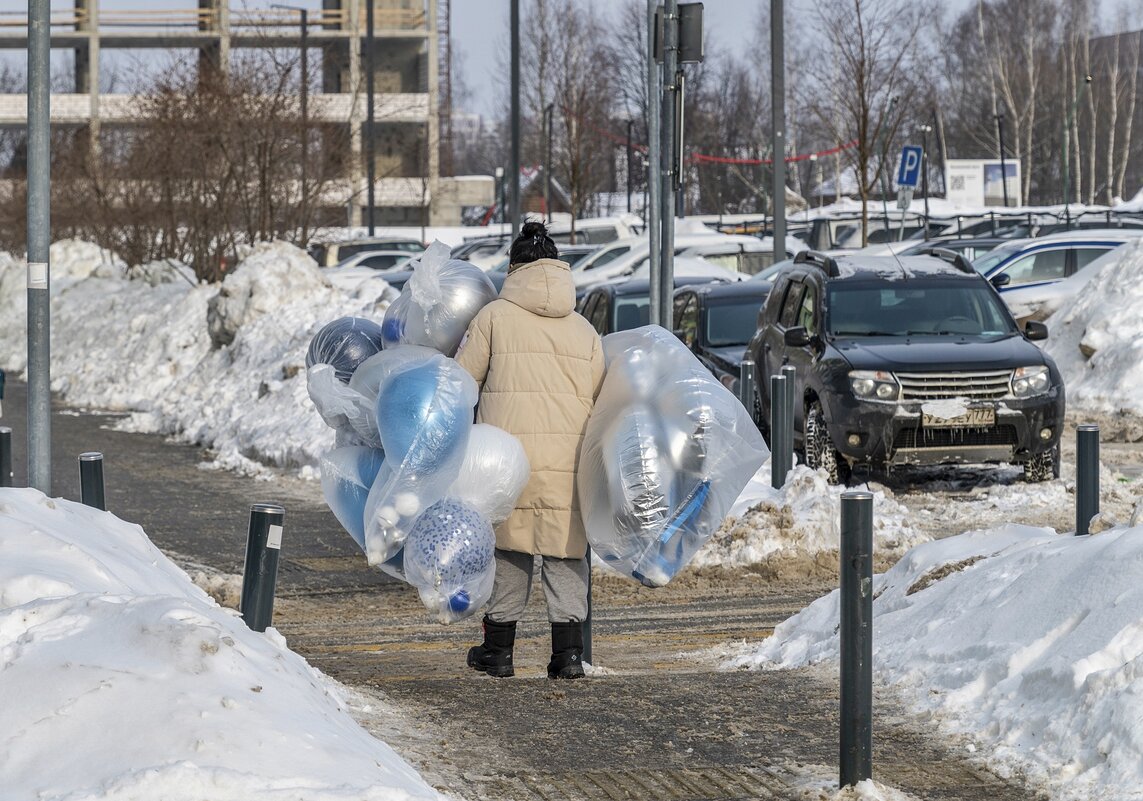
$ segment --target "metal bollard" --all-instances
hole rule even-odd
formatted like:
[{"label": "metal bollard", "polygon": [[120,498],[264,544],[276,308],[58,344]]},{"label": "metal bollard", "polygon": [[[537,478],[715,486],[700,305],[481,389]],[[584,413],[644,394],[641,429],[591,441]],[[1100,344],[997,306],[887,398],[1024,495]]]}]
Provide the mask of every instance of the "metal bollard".
[{"label": "metal bollard", "polygon": [[251,506],[248,536],[245,555],[240,611],[249,629],[263,633],[272,622],[276,577],[283,532],[284,507],[269,503],[256,503]]},{"label": "metal bollard", "polygon": [[0,427],[0,487],[9,487],[13,486],[12,456],[12,429],[9,427]]},{"label": "metal bollard", "polygon": [[747,357],[740,363],[739,388],[739,397],[744,406],[753,420],[754,408],[754,364],[753,360]]},{"label": "metal bollard", "polygon": [[771,484],[773,489],[779,489],[784,485],[786,476],[791,468],[790,459],[791,449],[787,448],[787,433],[792,427],[792,413],[787,405],[788,395],[785,389],[786,377],[782,375],[770,375],[770,404]]},{"label": "metal bollard", "polygon": [[583,663],[592,664],[592,584],[591,561],[591,552],[589,547],[587,558],[588,571],[587,590],[587,614],[582,627],[583,647],[581,659]]},{"label": "metal bollard", "polygon": [[793,469],[794,463],[794,431],[796,424],[796,412],[798,405],[796,394],[796,368],[792,365],[784,365],[781,371],[786,380],[785,390],[788,413],[788,423],[786,434],[785,450],[788,459],[789,469]]},{"label": "metal bollard", "polygon": [[1077,426],[1076,501],[1076,536],[1090,534],[1090,522],[1099,512],[1099,426],[1095,424],[1082,424]]},{"label": "metal bollard", "polygon": [[99,452],[86,452],[79,455],[81,503],[106,512],[103,467],[103,454]]},{"label": "metal bollard", "polygon": [[840,579],[841,612],[840,631],[840,788],[871,778],[872,714],[872,522],[873,494],[867,491],[846,491],[841,496],[840,524],[841,528]]}]

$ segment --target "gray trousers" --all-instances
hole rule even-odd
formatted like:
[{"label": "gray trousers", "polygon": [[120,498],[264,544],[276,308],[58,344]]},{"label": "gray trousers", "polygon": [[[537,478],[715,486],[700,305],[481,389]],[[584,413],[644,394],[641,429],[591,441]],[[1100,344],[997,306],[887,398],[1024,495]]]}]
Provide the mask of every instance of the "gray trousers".
[{"label": "gray trousers", "polygon": [[[584,622],[588,612],[588,586],[589,568],[587,558],[571,559],[542,556],[541,578],[546,600],[549,622]],[[535,559],[532,554],[495,549],[496,572],[492,594],[485,612],[489,619],[500,624],[521,620],[530,595]]]}]

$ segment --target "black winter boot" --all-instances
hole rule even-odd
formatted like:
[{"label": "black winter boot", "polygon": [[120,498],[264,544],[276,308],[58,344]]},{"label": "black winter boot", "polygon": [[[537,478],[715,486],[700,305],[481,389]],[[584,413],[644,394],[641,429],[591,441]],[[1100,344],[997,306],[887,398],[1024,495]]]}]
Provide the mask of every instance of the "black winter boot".
[{"label": "black winter boot", "polygon": [[480,645],[470,648],[467,657],[467,665],[475,670],[484,672],[495,677],[510,677],[514,675],[512,655],[516,631],[516,622],[500,623],[490,620],[486,615],[483,619],[484,642]]},{"label": "black winter boot", "polygon": [[583,640],[583,624],[579,622],[552,623],[552,657],[547,668],[548,677],[554,679],[572,679],[583,678],[585,674],[582,664]]}]

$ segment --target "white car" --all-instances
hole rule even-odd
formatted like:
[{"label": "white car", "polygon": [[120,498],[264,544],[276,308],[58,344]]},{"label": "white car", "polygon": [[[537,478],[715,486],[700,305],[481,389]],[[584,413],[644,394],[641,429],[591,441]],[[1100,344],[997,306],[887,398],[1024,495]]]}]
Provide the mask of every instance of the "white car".
[{"label": "white car", "polygon": [[[585,287],[615,278],[630,275],[645,260],[649,258],[649,245],[647,237],[631,237],[608,244],[576,264],[572,272],[573,279],[577,287]],[[763,242],[756,237],[745,235],[728,235],[709,232],[693,234],[687,233],[675,237],[675,256],[702,257],[707,253],[714,255],[729,249],[736,254],[743,253],[765,252],[767,248]]]},{"label": "white car", "polygon": [[338,269],[367,268],[372,270],[389,271],[404,269],[407,263],[414,258],[419,258],[421,254],[407,251],[395,250],[366,250],[346,258],[330,269]]},{"label": "white car", "polygon": [[1088,264],[1083,269],[1060,281],[1046,284],[1028,284],[1016,287],[1001,295],[1018,322],[1022,324],[1028,321],[1044,321],[1056,312],[1069,300],[1082,292],[1085,286],[1104,268],[1138,253],[1143,239],[1137,239],[1135,245],[1129,245],[1111,250]]}]

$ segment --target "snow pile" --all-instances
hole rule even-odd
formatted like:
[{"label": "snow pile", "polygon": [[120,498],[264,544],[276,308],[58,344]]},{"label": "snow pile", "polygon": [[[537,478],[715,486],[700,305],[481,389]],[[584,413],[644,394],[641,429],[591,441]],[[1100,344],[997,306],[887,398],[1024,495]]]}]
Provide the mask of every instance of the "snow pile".
[{"label": "snow pile", "polygon": [[[999,772],[1020,771],[1051,790],[1052,799],[1137,799],[1143,782],[1143,605],[1143,527],[1118,527],[1091,537],[1060,536],[1050,529],[1010,525],[921,544],[874,581],[874,670],[879,682],[901,691],[919,713],[934,720],[948,732],[967,736]],[[839,593],[834,591],[780,625],[771,639],[728,662],[728,667],[794,667],[838,658]]]},{"label": "snow pile", "polygon": [[1143,315],[1138,314],[1143,303],[1143,238],[1116,249],[1121,256],[1093,272],[1084,287],[1061,306],[1047,322],[1051,332],[1045,348],[1055,359],[1063,374],[1070,406],[1095,411],[1113,413],[1123,410],[1143,415],[1143,396],[1129,389],[1143,385]]},{"label": "snow pile", "polygon": [[335,685],[291,652],[272,628],[265,634],[252,633],[235,613],[217,606],[151,544],[142,530],[111,515],[27,489],[0,489],[0,700],[5,716],[5,736],[0,748],[0,781],[6,797],[44,799],[141,799],[243,801],[250,798],[319,801],[339,799],[435,799],[442,798],[385,744],[373,738],[351,719]]},{"label": "snow pile", "polygon": [[[690,563],[693,569],[717,565],[733,568],[775,561],[813,561],[838,553],[839,543],[840,498],[846,487],[829,485],[823,472],[816,472],[803,465],[796,466],[782,488],[776,490],[770,487],[769,460],[749,482],[730,511],[730,518]],[[908,526],[906,520],[909,512],[881,488],[869,487],[874,493],[874,546],[876,559],[897,558],[909,548],[930,538]],[[836,573],[836,559],[827,559],[828,570]]]}]

